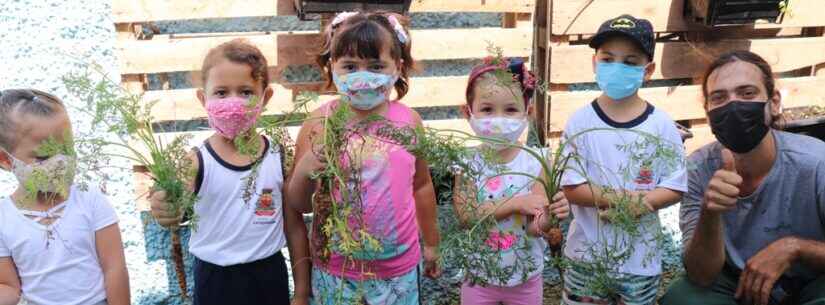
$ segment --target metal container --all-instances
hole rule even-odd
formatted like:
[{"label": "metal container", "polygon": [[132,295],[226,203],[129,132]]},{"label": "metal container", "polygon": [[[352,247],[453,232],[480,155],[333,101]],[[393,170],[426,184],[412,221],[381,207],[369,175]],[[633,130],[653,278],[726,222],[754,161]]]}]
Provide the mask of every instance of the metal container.
[{"label": "metal container", "polygon": [[402,14],[406,14],[409,10],[412,0],[365,0],[361,1],[349,0],[295,0],[294,3],[300,19],[307,20],[317,19],[320,14],[330,14],[347,11],[387,11]]},{"label": "metal container", "polygon": [[684,15],[691,20],[709,26],[753,24],[758,20],[762,20],[774,23],[781,22],[781,17],[790,0],[687,0],[685,3]]}]

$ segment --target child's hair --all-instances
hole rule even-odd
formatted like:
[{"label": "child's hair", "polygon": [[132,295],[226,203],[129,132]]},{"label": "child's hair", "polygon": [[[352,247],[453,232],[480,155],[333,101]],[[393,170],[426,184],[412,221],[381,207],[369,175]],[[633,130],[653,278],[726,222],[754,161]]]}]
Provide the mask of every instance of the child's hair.
[{"label": "child's hair", "polygon": [[23,114],[29,114],[41,117],[50,117],[60,112],[65,111],[65,107],[60,99],[53,95],[39,90],[31,89],[10,89],[8,90],[0,91],[0,147],[8,152],[13,151],[18,143],[16,136],[18,134],[16,118],[20,118]]},{"label": "child's hair", "polygon": [[[708,83],[710,75],[715,71],[724,66],[739,61],[752,64],[758,68],[763,76],[761,78],[769,100],[774,97],[776,87],[774,75],[770,64],[757,54],[747,50],[735,50],[723,54],[716,58],[708,67],[703,75],[702,84],[702,91],[704,99],[703,104],[707,107],[709,95],[708,88]],[[771,127],[777,129],[781,129],[784,116],[780,113],[771,117]]]},{"label": "child's hair", "polygon": [[487,58],[484,63],[473,68],[469,77],[466,92],[467,105],[471,107],[474,99],[474,90],[479,80],[483,78],[495,77],[492,73],[504,70],[512,75],[513,79],[513,83],[518,85],[522,93],[522,96],[525,104],[525,108],[531,104],[536,86],[536,76],[526,68],[524,63],[521,59],[503,60],[494,60]]},{"label": "child's hair", "polygon": [[409,32],[406,27],[408,19],[401,15],[383,12],[361,12],[357,13],[342,13],[326,28],[323,36],[324,40],[323,45],[317,57],[317,62],[322,69],[327,80],[327,88],[333,87],[331,62],[343,56],[350,56],[362,58],[379,58],[384,47],[389,44],[390,55],[396,62],[401,62],[400,68],[400,76],[394,85],[399,99],[405,96],[409,88],[409,73],[415,69],[415,62],[411,54],[411,43]]},{"label": "child's hair", "polygon": [[205,87],[209,71],[220,59],[226,59],[234,63],[241,64],[245,64],[250,66],[252,70],[252,79],[256,81],[261,81],[264,90],[269,84],[268,64],[265,57],[259,49],[244,39],[238,38],[219,45],[210,50],[204,59],[201,72],[203,85]]}]

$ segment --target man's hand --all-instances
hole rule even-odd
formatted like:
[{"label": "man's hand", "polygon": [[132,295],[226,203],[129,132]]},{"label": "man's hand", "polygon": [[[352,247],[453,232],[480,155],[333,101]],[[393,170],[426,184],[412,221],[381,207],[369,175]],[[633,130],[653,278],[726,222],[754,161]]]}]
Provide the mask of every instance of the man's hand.
[{"label": "man's hand", "polygon": [[739,188],[743,182],[743,178],[736,172],[735,161],[732,152],[727,149],[722,149],[722,159],[723,167],[715,172],[709,183],[705,192],[704,203],[704,209],[711,212],[720,213],[729,211],[735,208],[740,192]]},{"label": "man's hand", "polygon": [[770,294],[776,282],[790,266],[796,258],[799,246],[797,240],[791,236],[776,241],[760,251],[754,256],[749,259],[741,275],[735,297],[746,304],[768,305],[770,300]]}]

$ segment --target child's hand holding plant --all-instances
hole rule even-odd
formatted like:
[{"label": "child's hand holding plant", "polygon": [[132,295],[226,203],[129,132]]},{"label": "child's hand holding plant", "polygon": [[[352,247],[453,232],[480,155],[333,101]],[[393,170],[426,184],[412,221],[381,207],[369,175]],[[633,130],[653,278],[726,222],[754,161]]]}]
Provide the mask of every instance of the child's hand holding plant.
[{"label": "child's hand holding plant", "polygon": [[635,219],[640,219],[649,214],[654,213],[657,209],[646,199],[647,192],[641,191],[625,191],[623,197],[617,198],[616,203],[605,209],[600,209],[599,215],[602,220],[608,222],[612,222],[616,219],[617,215],[627,215]]},{"label": "child's hand holding plant", "polygon": [[162,190],[153,190],[149,197],[152,216],[157,220],[158,224],[166,228],[175,226],[181,223],[183,217],[181,211],[171,210],[167,198],[166,192]]}]

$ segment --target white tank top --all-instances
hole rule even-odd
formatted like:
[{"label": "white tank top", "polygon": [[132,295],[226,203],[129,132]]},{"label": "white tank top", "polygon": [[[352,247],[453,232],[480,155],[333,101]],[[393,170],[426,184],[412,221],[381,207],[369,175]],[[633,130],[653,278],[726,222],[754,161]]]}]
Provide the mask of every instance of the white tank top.
[{"label": "white tank top", "polygon": [[257,161],[262,163],[257,175],[255,190],[248,202],[244,200],[245,180],[252,172],[252,164],[245,166],[232,165],[220,158],[208,142],[199,146],[197,153],[200,165],[195,188],[198,199],[194,209],[198,218],[197,229],[192,232],[189,247],[189,252],[201,260],[220,266],[226,266],[252,262],[271,256],[286,245],[283,227],[282,197],[283,171],[279,146],[271,146],[268,138],[264,137],[265,146],[263,158]]}]

